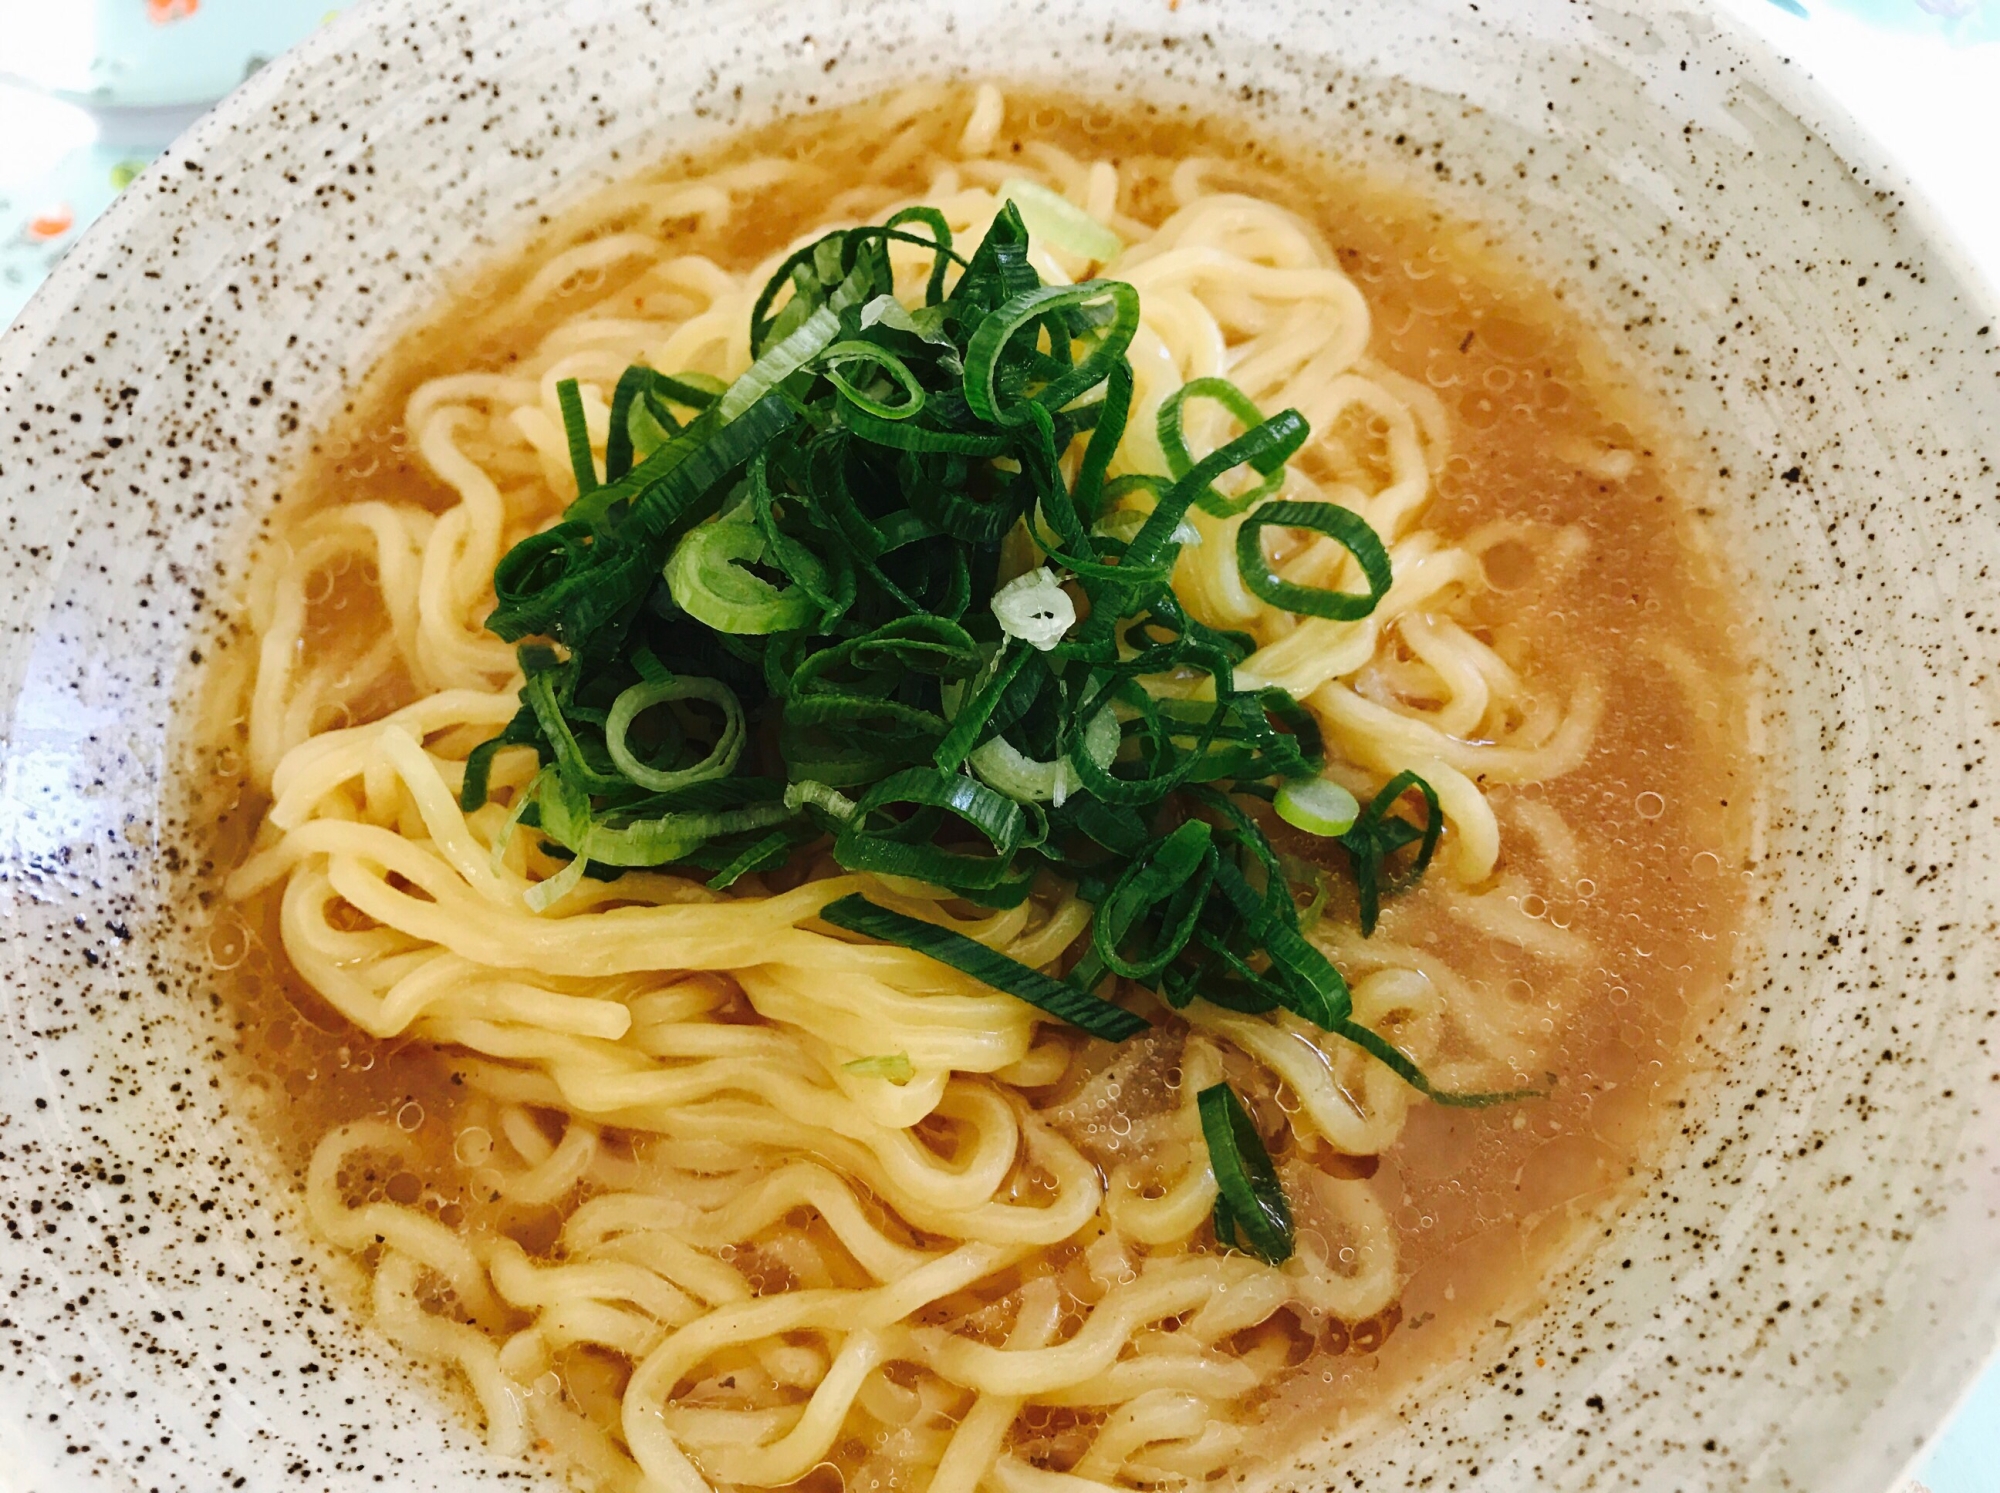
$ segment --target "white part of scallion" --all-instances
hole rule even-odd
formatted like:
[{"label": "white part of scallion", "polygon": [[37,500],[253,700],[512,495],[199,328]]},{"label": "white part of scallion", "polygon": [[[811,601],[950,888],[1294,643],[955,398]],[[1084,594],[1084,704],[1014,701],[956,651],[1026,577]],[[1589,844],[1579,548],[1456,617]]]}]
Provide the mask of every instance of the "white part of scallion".
[{"label": "white part of scallion", "polygon": [[1045,652],[1055,647],[1077,620],[1075,604],[1046,565],[1017,577],[994,593],[990,606],[1004,633]]}]

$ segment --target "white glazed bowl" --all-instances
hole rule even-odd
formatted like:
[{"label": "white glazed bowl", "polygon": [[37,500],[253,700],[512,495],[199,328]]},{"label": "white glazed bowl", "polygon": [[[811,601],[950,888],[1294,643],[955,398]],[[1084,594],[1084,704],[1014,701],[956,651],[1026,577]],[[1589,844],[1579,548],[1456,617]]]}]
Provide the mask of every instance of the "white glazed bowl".
[{"label": "white glazed bowl", "polygon": [[1987,297],[1866,141],[1788,68],[1698,8],[1531,0],[1478,8],[1442,0],[1018,0],[1006,6],[919,0],[486,1],[461,8],[406,2],[362,7],[250,82],[130,190],[67,259],[0,348],[0,1215],[0,1483],[20,1490],[460,1487],[526,1472],[485,1458],[469,1425],[330,1303],[288,1202],[267,1185],[214,1071],[225,1041],[170,811],[170,731],[217,579],[304,438],[451,270],[513,241],[538,212],[683,141],[929,73],[989,71],[1251,112],[1411,176],[1523,243],[1577,303],[1620,324],[1715,463],[1714,495],[1735,533],[1767,640],[1773,820],[1761,863],[1771,932],[1737,1006],[1703,1041],[1715,1060],[1644,1195],[1530,1322],[1355,1449],[1311,1447],[1294,1483],[1347,1488],[1781,1489],[1881,1493],[1945,1414],[2000,1324],[1994,1217],[2000,1206],[2000,1022],[1993,1017],[2000,769],[1988,737],[2000,708],[2000,534],[1993,523],[2000,380]]}]

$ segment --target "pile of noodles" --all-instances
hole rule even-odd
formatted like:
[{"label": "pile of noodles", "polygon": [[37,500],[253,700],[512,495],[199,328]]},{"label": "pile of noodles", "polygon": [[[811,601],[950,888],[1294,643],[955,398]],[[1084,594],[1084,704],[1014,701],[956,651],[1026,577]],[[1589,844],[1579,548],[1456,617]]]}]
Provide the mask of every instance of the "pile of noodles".
[{"label": "pile of noodles", "polygon": [[[772,158],[624,189],[542,259],[506,314],[570,295],[576,309],[508,370],[436,377],[415,390],[404,414],[409,442],[455,503],[333,503],[290,523],[258,557],[246,607],[260,645],[247,705],[249,775],[272,804],[253,852],[227,883],[229,897],[281,896],[283,947],[299,976],[363,1031],[452,1045],[487,1140],[458,1159],[502,1197],[560,1208],[561,1236],[542,1256],[365,1191],[412,1143],[387,1119],[345,1124],[319,1142],[306,1187],[312,1227],[371,1264],[374,1319],[408,1353],[455,1364],[478,1397],[496,1450],[540,1446],[605,1488],[780,1487],[831,1464],[853,1477],[950,1493],[1197,1484],[1239,1459],[1258,1410],[1316,1332],[1383,1312],[1400,1289],[1393,1227],[1368,1186],[1315,1168],[1315,1153],[1370,1157],[1393,1143],[1416,1096],[1381,1064],[1284,1014],[1246,1016],[1199,1003],[1122,1049],[1095,1047],[1026,1006],[904,948],[859,946],[815,923],[816,909],[851,891],[946,924],[1029,965],[1052,967],[1091,916],[1073,896],[983,915],[910,884],[820,869],[778,887],[751,876],[724,895],[669,873],[586,881],[538,916],[522,893],[561,866],[525,834],[489,851],[533,753],[502,753],[489,805],[468,816],[456,803],[466,753],[516,712],[513,652],[484,629],[495,561],[574,496],[556,384],[576,378],[601,452],[612,385],[628,363],[732,377],[746,367],[750,302],[784,249],[739,273],[615,224],[696,218],[719,233],[749,200],[826,189],[811,163]],[[1005,178],[1034,177],[1115,230],[1130,247],[1099,271],[1140,289],[1136,406],[1113,472],[1167,469],[1152,433],[1158,402],[1192,378],[1226,374],[1263,408],[1297,407],[1315,431],[1282,496],[1349,505],[1390,545],[1395,586],[1367,619],[1341,623],[1279,614],[1246,592],[1235,569],[1233,521],[1199,513],[1175,585],[1202,622],[1251,632],[1262,646],[1237,673],[1292,690],[1323,722],[1336,777],[1363,794],[1406,767],[1435,785],[1449,829],[1440,863],[1478,920],[1522,919],[1497,864],[1500,830],[1480,785],[1541,780],[1576,766],[1597,723],[1598,693],[1587,681],[1555,705],[1465,625],[1486,548],[1517,533],[1501,523],[1453,544],[1423,526],[1447,437],[1431,392],[1369,360],[1370,310],[1314,229],[1277,203],[1207,188],[1198,158],[1171,173],[1172,215],[1156,227],[1123,214],[1121,169],[1034,143],[997,154],[1005,101],[984,87],[920,197],[977,242]],[[1324,927],[1319,935],[1351,976],[1357,1020],[1388,1035],[1444,1083],[1506,1085],[1532,1069],[1535,1033],[1416,951]],[[1283,1176],[1300,1214],[1299,1250],[1282,1268],[1213,1247],[1206,1230],[1215,1195],[1193,1097],[1225,1072],[1284,1108]],[[312,601],[343,566],[373,570],[384,620],[310,652],[301,646]],[[892,98],[867,125],[887,171],[938,135],[926,118],[952,96],[933,89]],[[1278,560],[1302,584],[1341,584],[1344,552],[1325,541]],[[886,193],[862,189],[827,201],[825,226],[880,217]],[[1041,247],[1035,266],[1049,283],[1079,278],[1088,267]],[[909,1055],[908,1082],[847,1065],[883,1053]],[[355,725],[351,703],[387,695],[412,703]],[[610,273],[623,288],[597,305],[576,289]],[[1197,450],[1228,436],[1190,424]]]}]

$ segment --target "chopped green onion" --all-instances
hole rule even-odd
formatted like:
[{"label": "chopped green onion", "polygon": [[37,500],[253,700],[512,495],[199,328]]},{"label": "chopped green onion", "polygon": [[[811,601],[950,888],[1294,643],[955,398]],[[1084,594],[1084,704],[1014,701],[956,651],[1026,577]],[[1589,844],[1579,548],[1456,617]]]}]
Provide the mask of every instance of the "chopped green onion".
[{"label": "chopped green onion", "polygon": [[[1162,839],[1154,842],[1129,862],[1098,905],[1093,931],[1093,949],[1100,962],[1112,972],[1136,981],[1153,981],[1186,948],[1205,905],[1218,862],[1209,824],[1192,819]],[[1123,950],[1130,934],[1157,920],[1159,926],[1150,946],[1127,956]]]},{"label": "chopped green onion", "polygon": [[794,810],[807,805],[815,807],[841,823],[853,819],[858,807],[852,799],[825,784],[808,780],[795,782],[787,786],[783,801],[787,807]]},{"label": "chopped green onion", "polygon": [[1002,182],[998,196],[1014,203],[1031,235],[1080,258],[1101,263],[1115,258],[1124,249],[1122,238],[1061,195],[1037,183],[1017,178]]},{"label": "chopped green onion", "polygon": [[[869,414],[881,420],[898,421],[910,419],[921,411],[927,398],[926,392],[908,366],[891,352],[873,343],[860,340],[835,342],[818,356],[817,365],[848,400]],[[842,368],[868,365],[880,369],[902,391],[903,400],[890,405],[851,381]]]},{"label": "chopped green onion", "polygon": [[1281,819],[1297,828],[1318,836],[1339,836],[1352,828],[1360,808],[1352,794],[1338,784],[1321,777],[1291,779],[1278,787],[1272,806]]},{"label": "chopped green onion", "polygon": [[794,373],[816,358],[834,341],[840,330],[840,319],[829,307],[821,307],[780,343],[764,352],[722,395],[715,408],[719,422],[726,424],[738,417]]},{"label": "chopped green onion", "polygon": [[756,839],[716,867],[708,883],[710,891],[726,890],[744,875],[776,869],[785,863],[796,842],[794,835],[780,829]]},{"label": "chopped green onion", "polygon": [[[835,855],[847,868],[924,880],[986,905],[1015,905],[1026,892],[1029,873],[1016,865],[1016,854],[1035,838],[1023,805],[969,777],[943,775],[926,768],[910,768],[883,779],[862,796],[835,841]],[[899,833],[909,822],[934,823],[950,818],[983,837],[991,848],[991,855],[946,848]],[[916,810],[915,814],[899,823],[889,810]]]},{"label": "chopped green onion", "polygon": [[1548,1090],[1528,1088],[1507,1091],[1456,1093],[1435,1088],[1418,1066],[1408,1056],[1379,1034],[1349,1019],[1342,1022],[1335,1028],[1337,1034],[1367,1052],[1388,1067],[1412,1087],[1434,1102],[1446,1107],[1481,1108],[1532,1098],[1546,1098]]},{"label": "chopped green onion", "polygon": [[[745,732],[743,710],[734,693],[715,680],[699,678],[643,680],[622,692],[613,703],[604,723],[604,739],[609,755],[627,779],[656,792],[665,792],[732,773],[740,758]],[[662,770],[641,760],[629,745],[629,730],[640,714],[652,707],[680,700],[702,700],[721,708],[725,721],[711,752],[695,765],[680,769]]]},{"label": "chopped green onion", "polygon": [[[1370,615],[1393,584],[1389,554],[1371,527],[1354,512],[1329,502],[1280,501],[1268,503],[1249,513],[1237,530],[1237,563],[1246,587],[1261,599],[1284,610],[1334,620],[1354,620]],[[1269,526],[1305,528],[1330,536],[1358,562],[1369,590],[1364,594],[1304,586],[1281,579],[1271,570],[1262,547],[1262,530]]]},{"label": "chopped green onion", "polygon": [[1147,1028],[1149,1023],[1132,1012],[1048,976],[949,929],[884,908],[855,893],[824,907],[821,919],[844,930],[916,950],[1106,1041],[1121,1041]]},{"label": "chopped green onion", "polygon": [[945,687],[941,701],[953,718],[953,726],[936,748],[934,760],[940,771],[953,772],[963,763],[1032,656],[1027,650],[1009,650],[1003,641],[1001,653],[996,655],[970,703],[961,708],[959,687],[954,683]]},{"label": "chopped green onion", "polygon": [[580,496],[589,494],[599,486],[582,404],[578,381],[573,378],[560,381],[557,390],[572,467]]},{"label": "chopped green onion", "polygon": [[826,583],[825,571],[803,550],[795,560],[809,575],[779,589],[746,568],[767,559],[767,536],[752,517],[728,517],[692,528],[680,541],[665,565],[664,575],[675,603],[691,616],[722,633],[760,635],[796,630],[820,615],[810,590]]},{"label": "chopped green onion", "polygon": [[612,867],[652,867],[681,860],[708,840],[727,834],[767,829],[793,816],[781,802],[750,805],[732,810],[670,813],[623,822],[591,814],[586,796],[545,789],[539,797],[543,833],[577,856]]},{"label": "chopped green onion", "polygon": [[885,292],[878,295],[864,306],[860,320],[862,331],[879,324],[892,330],[905,332],[949,350],[955,359],[956,349],[945,326],[947,308],[940,305],[928,305],[915,312],[908,309],[890,293]]},{"label": "chopped green onion", "polygon": [[[1222,377],[1205,377],[1190,381],[1162,402],[1156,420],[1156,433],[1173,478],[1183,478],[1194,466],[1183,429],[1185,403],[1192,398],[1205,398],[1221,404],[1249,431],[1263,423],[1266,417],[1236,385]],[[1235,496],[1225,496],[1212,486],[1204,486],[1194,501],[1207,512],[1224,517],[1239,513],[1274,493],[1282,486],[1287,456],[1268,453],[1252,459],[1250,464],[1265,480]]]},{"label": "chopped green onion", "polygon": [[1166,557],[1190,506],[1212,491],[1211,482],[1236,467],[1247,463],[1260,472],[1268,464],[1286,462],[1305,443],[1310,428],[1297,410],[1287,410],[1273,416],[1203,458],[1167,490],[1127,549],[1124,564],[1148,567]]},{"label": "chopped green onion", "polygon": [[536,913],[544,912],[580,884],[586,873],[587,861],[581,856],[576,856],[556,875],[533,884],[522,894],[526,903]]},{"label": "chopped green onion", "polygon": [[1281,1264],[1293,1255],[1295,1244],[1292,1214],[1267,1149],[1240,1100],[1225,1082],[1201,1090],[1197,1097],[1197,1107],[1218,1192],[1215,1220],[1216,1241],[1228,1249],[1246,1248],[1269,1265]]},{"label": "chopped green onion", "polygon": [[877,1077],[894,1084],[908,1084],[916,1075],[915,1065],[905,1052],[891,1055],[878,1055],[859,1058],[843,1064],[844,1069],[859,1076]]},{"label": "chopped green onion", "polygon": [[[982,418],[1007,427],[1027,422],[1036,408],[1051,414],[1109,378],[1113,364],[1122,361],[1139,323],[1139,298],[1132,286],[1120,281],[1092,280],[1071,287],[1045,286],[1016,295],[983,320],[966,348],[964,393],[969,408]],[[1084,360],[1059,371],[1031,396],[1002,405],[999,395],[999,365],[1020,331],[1055,323],[1059,337],[1074,329],[1063,325],[1059,313],[1093,307],[1096,302],[1109,301],[1112,320],[1096,332]]]},{"label": "chopped green onion", "polygon": [[1077,620],[1074,604],[1048,567],[1044,566],[1014,578],[994,594],[990,607],[1005,634],[1026,642],[1044,653],[1054,648]]},{"label": "chopped green onion", "polygon": [[[1031,759],[1003,736],[995,736],[973,751],[967,761],[975,773],[988,784],[1020,802],[1049,802],[1061,807],[1081,786],[1066,757],[1048,761]],[[1100,711],[1084,729],[1083,752],[1101,768],[1109,768],[1120,743],[1120,729],[1115,715],[1109,707]]]},{"label": "chopped green onion", "polygon": [[[1423,877],[1433,859],[1443,827],[1439,800],[1432,786],[1412,770],[1393,777],[1359,815],[1340,841],[1349,853],[1357,884],[1362,935],[1371,936],[1378,922],[1382,897],[1408,889]],[[1406,792],[1419,791],[1426,806],[1426,820],[1421,829],[1390,812]],[[1416,841],[1419,853],[1400,876],[1384,877],[1385,865],[1390,855]]]}]

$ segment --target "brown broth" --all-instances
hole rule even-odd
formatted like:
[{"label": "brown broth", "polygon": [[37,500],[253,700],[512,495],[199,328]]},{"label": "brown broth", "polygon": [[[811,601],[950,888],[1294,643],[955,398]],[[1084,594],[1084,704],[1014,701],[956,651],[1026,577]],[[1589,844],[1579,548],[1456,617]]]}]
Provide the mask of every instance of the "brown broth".
[{"label": "brown broth", "polygon": [[[1396,1311],[1325,1335],[1272,1412],[1322,1430],[1383,1407],[1420,1376],[1531,1307],[1540,1281],[1632,1187],[1661,1146],[1698,1049],[1696,1034],[1727,994],[1742,959],[1755,776],[1746,741],[1750,700],[1742,610],[1705,521],[1693,468],[1673,459],[1666,411],[1623,378],[1606,344],[1487,234],[1419,197],[1229,126],[1140,110],[1117,113],[1014,92],[1008,116],[1015,151],[1042,139],[1139,176],[1121,207],[1149,222],[1164,216],[1171,163],[1193,153],[1216,157],[1209,184],[1242,186],[1290,204],[1322,229],[1374,312],[1373,357],[1439,394],[1450,415],[1452,452],[1425,523],[1455,538],[1500,517],[1577,530],[1588,554],[1557,586],[1540,583],[1533,550],[1506,545],[1492,553],[1484,620],[1560,695],[1587,673],[1605,684],[1604,721],[1581,768],[1544,785],[1490,790],[1503,824],[1502,870],[1525,870],[1549,920],[1592,941],[1594,957],[1574,970],[1529,959],[1454,919],[1442,877],[1390,906],[1380,935],[1442,957],[1488,998],[1523,1001],[1547,1011],[1549,1098],[1482,1111],[1420,1106],[1371,1181],[1396,1224],[1406,1285]],[[546,1247],[556,1214],[484,1202],[463,1132],[471,1122],[448,1053],[418,1040],[376,1042],[349,1028],[288,970],[277,939],[275,898],[218,914],[212,942],[239,1033],[239,1072],[281,1170],[296,1180],[324,1131],[360,1115],[397,1115],[424,1147],[418,1174],[376,1179],[375,1189],[460,1223]],[[412,330],[316,442],[282,495],[279,522],[325,504],[379,498],[443,505],[449,494],[418,465],[397,419],[409,390],[440,372],[504,367],[554,323],[623,293],[615,279],[557,297],[535,316],[510,315],[509,298],[536,259],[533,247],[482,272],[437,318]],[[721,236],[681,223],[648,226],[739,271],[833,208],[864,215],[925,185],[927,150],[859,182],[827,152],[829,194],[758,203]],[[212,868],[239,860],[264,806],[245,790],[226,726],[217,733]],[[837,115],[784,123],[662,170],[662,179],[767,151],[817,157],[845,131]],[[328,645],[380,613],[368,575],[340,577],[313,611],[314,636]],[[1548,863],[1522,828],[1522,804],[1552,807],[1573,834],[1579,873]],[[208,720],[229,719],[248,640],[222,638]],[[393,693],[353,704],[354,720],[394,708]],[[1632,452],[1629,472],[1596,471],[1608,451]],[[940,111],[945,141],[963,117],[962,103]]]}]

